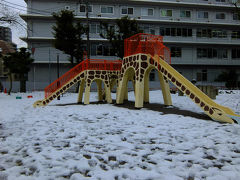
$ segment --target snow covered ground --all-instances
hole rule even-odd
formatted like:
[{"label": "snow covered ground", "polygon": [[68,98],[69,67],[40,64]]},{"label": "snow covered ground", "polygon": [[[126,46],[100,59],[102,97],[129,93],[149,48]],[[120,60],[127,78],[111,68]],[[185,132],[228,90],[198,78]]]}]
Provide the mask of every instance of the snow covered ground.
[{"label": "snow covered ground", "polygon": [[[185,96],[172,95],[174,107],[163,107],[162,91],[150,91],[150,104],[139,110],[134,109],[133,102],[125,106],[119,106],[112,104],[99,104],[81,105],[75,104],[78,94],[68,93],[63,96],[60,101],[55,100],[46,107],[33,108],[32,103],[44,97],[43,92],[35,92],[32,99],[26,98],[30,93],[6,95],[0,93],[0,179],[17,180],[42,180],[69,179],[73,180],[92,179],[101,179],[105,180],[118,179],[133,179],[180,180],[184,179],[189,180],[205,179],[210,180],[240,180],[240,125],[234,124],[222,124],[213,121],[203,114],[200,108]],[[240,113],[240,91],[234,91],[235,94],[219,94],[216,101],[222,105],[230,107],[236,112]],[[91,93],[91,102],[96,101],[97,97],[96,93]],[[131,91],[128,98],[133,101],[134,97]],[[16,96],[22,96],[23,99],[16,99]],[[115,99],[115,93],[112,98]]]}]

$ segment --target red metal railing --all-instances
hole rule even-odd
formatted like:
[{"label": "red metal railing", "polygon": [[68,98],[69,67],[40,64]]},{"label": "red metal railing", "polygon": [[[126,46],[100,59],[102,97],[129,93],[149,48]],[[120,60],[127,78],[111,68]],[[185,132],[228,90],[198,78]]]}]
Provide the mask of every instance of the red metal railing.
[{"label": "red metal railing", "polygon": [[83,61],[74,67],[64,74],[59,78],[53,82],[44,89],[45,93],[45,98],[49,97],[50,96],[60,88],[62,87],[68,82],[74,78],[80,73],[85,70],[109,70],[116,71],[121,70],[122,62],[123,61],[117,60],[113,60],[115,61],[110,60],[92,59],[88,59],[84,61]]},{"label": "red metal railing", "polygon": [[153,56],[157,54],[159,56],[163,57],[166,62],[171,63],[171,57],[169,49],[163,45],[163,40],[162,36],[149,34],[139,33],[129,38],[125,39],[124,44],[124,57],[139,53],[151,54]]}]

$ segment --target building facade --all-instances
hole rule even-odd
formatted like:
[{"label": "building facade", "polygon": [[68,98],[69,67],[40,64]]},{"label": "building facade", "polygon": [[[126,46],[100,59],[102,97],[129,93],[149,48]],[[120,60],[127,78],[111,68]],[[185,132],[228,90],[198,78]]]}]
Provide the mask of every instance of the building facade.
[{"label": "building facade", "polygon": [[12,40],[12,33],[10,28],[8,27],[6,27],[0,26],[0,40],[7,41],[5,42],[10,42],[11,44]]},{"label": "building facade", "polygon": [[[211,84],[219,86],[225,85],[222,83],[216,83],[215,80],[223,71],[235,70],[240,76],[240,21],[238,16],[235,7],[230,4],[228,0],[137,0],[130,1],[124,0],[116,0],[112,1],[106,0],[89,0],[89,7],[90,38],[91,42],[91,58],[102,59],[117,59],[111,51],[111,47],[107,40],[100,37],[100,22],[108,22],[114,24],[114,20],[127,15],[137,20],[142,30],[147,33],[163,36],[165,45],[171,50],[172,66],[190,80],[195,79],[198,84]],[[28,43],[29,48],[34,50],[34,57],[35,61],[29,74],[28,90],[41,90],[51,82],[57,78],[57,56],[59,56],[61,74],[65,73],[69,68],[68,56],[57,50],[52,45],[53,40],[52,27],[55,23],[51,14],[65,9],[74,11],[76,18],[81,19],[83,23],[86,23],[86,5],[77,0],[54,0],[50,1],[44,0],[25,0],[28,8],[27,14],[20,15],[28,23],[28,36],[21,38]],[[153,71],[150,75],[151,85],[152,88],[158,88],[159,86],[157,74]]]}]

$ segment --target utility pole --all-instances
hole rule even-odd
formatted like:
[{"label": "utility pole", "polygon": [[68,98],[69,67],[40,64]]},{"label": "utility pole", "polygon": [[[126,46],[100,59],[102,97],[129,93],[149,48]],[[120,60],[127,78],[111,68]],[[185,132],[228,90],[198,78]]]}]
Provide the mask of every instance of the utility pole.
[{"label": "utility pole", "polygon": [[[57,54],[57,77],[59,80],[59,54]],[[57,86],[59,89],[60,85],[60,82],[58,80],[57,82]],[[60,100],[60,96],[59,97],[58,95],[57,100]]]},{"label": "utility pole", "polygon": [[51,84],[51,52],[49,47],[49,68],[48,66],[49,70],[49,84]]},{"label": "utility pole", "polygon": [[87,27],[87,54],[89,60],[90,58],[90,46],[89,31],[89,5],[88,0],[86,0],[86,13]]},{"label": "utility pole", "polygon": [[86,16],[86,29],[87,43],[87,58],[90,59],[90,49],[91,45],[90,44],[89,29],[89,4],[88,0],[81,0],[81,2],[85,4]]}]

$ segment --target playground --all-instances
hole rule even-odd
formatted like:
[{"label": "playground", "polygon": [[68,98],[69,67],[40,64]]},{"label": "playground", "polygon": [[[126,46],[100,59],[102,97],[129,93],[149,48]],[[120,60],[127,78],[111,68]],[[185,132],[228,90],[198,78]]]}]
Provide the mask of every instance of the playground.
[{"label": "playground", "polygon": [[[172,95],[173,107],[165,107],[161,90],[150,91],[150,103],[140,110],[134,109],[135,99],[133,91],[128,93],[129,102],[119,105],[104,103],[98,104],[98,96],[96,92],[91,93],[89,105],[76,104],[78,93],[67,93],[62,96],[60,101],[55,99],[48,106],[35,108],[31,105],[36,101],[44,96],[44,92],[39,92],[23,94],[13,94],[9,96],[0,93],[0,104],[1,108],[0,115],[0,177],[6,177],[10,180],[47,179],[57,179],[61,180],[68,179],[74,180],[81,179],[126,179],[161,179],[165,180],[202,179],[213,179],[217,180],[234,179],[240,179],[240,143],[239,139],[240,133],[240,128],[239,124],[220,123],[212,120],[195,104],[186,96]],[[240,111],[239,91],[234,91],[234,94],[221,93],[217,97],[216,102],[232,109],[236,112]],[[116,97],[116,93],[111,93],[113,101]],[[23,99],[15,99],[20,95]],[[30,94],[34,98],[27,98]]]},{"label": "playground", "polygon": [[[239,90],[229,92],[221,90],[215,102],[179,73],[171,67],[171,58],[169,50],[163,44],[161,36],[139,34],[125,40],[125,56],[123,61],[111,61],[91,59],[87,59],[74,67],[45,88],[45,92],[36,92],[24,94],[17,93],[10,96],[0,93],[0,179],[18,180],[43,179],[77,180],[88,179],[102,179],[107,180],[134,179],[189,180],[204,179],[211,180],[240,179],[240,143],[239,138],[240,134],[239,117],[240,109]],[[149,72],[155,68],[158,72],[161,90],[149,91]],[[169,82],[173,83],[184,95],[170,94]],[[79,83],[79,93],[68,93],[67,90]],[[97,83],[97,92],[90,92],[92,82]],[[132,83],[134,91],[128,92],[128,82]],[[115,86],[116,94],[112,91]],[[62,98],[59,102],[56,97]]]},{"label": "playground", "polygon": [[240,115],[235,113],[232,109],[229,108],[216,103],[208,96],[178,72],[171,66],[171,55],[170,51],[163,43],[163,36],[139,33],[124,40],[124,57],[122,61],[118,60],[106,60],[86,59],[68,71],[45,88],[45,95],[44,99],[36,101],[33,105],[34,107],[45,106],[65,92],[74,85],[79,84],[77,103],[81,103],[84,95],[84,104],[89,104],[90,91],[92,82],[97,82],[98,100],[99,102],[103,101],[103,91],[102,84],[104,85],[105,99],[108,103],[112,103],[111,92],[115,84],[117,89],[116,104],[123,104],[124,100],[128,100],[128,82],[131,81],[133,85],[135,98],[135,108],[140,108],[144,107],[144,103],[149,103],[149,74],[152,69],[157,70],[162,91],[165,106],[171,106],[173,105],[170,91],[169,82],[173,83],[176,87],[180,91],[187,96],[205,112],[209,117],[215,121],[240,124]]}]

